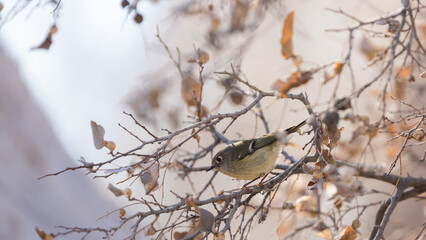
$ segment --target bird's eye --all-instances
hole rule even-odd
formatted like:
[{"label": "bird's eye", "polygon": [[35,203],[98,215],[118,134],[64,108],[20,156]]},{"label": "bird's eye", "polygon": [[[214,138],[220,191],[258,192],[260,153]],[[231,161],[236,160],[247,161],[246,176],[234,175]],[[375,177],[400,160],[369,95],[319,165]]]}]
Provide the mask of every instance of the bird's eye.
[{"label": "bird's eye", "polygon": [[217,163],[221,163],[223,159],[222,160],[222,156],[221,158],[220,156],[216,158],[216,161]]}]

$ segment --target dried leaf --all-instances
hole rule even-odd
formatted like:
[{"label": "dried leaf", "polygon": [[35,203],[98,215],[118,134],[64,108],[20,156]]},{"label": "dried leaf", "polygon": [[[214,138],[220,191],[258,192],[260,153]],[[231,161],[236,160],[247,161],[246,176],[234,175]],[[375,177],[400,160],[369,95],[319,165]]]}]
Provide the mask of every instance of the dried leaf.
[{"label": "dried leaf", "polygon": [[134,17],[134,21],[139,24],[142,23],[143,19],[143,15],[139,14],[141,13],[136,13]]},{"label": "dried leaf", "polygon": [[361,226],[361,222],[360,222],[359,218],[357,218],[353,220],[351,225],[353,229],[357,229]]},{"label": "dried leaf", "polygon": [[419,76],[424,79],[425,77],[426,79],[426,71],[425,71]]},{"label": "dried leaf", "polygon": [[346,228],[339,232],[338,237],[339,235],[339,240],[355,240],[357,236],[356,232],[355,231],[351,226],[347,226]]},{"label": "dried leaf", "polygon": [[[196,134],[192,137],[196,139],[198,146],[200,143],[200,138],[198,134]],[[191,134],[191,135],[194,134],[195,130],[196,129],[192,129]]]},{"label": "dried leaf", "polygon": [[182,239],[186,236],[188,232],[179,232],[175,231],[173,234],[173,238],[176,240],[178,240]]},{"label": "dried leaf", "polygon": [[331,240],[333,239],[333,235],[330,229],[326,229],[322,231],[317,233],[317,237],[322,238],[327,240]]},{"label": "dried leaf", "polygon": [[398,29],[400,25],[400,22],[396,20],[389,20],[388,23],[388,32],[392,33],[396,33],[396,32]]},{"label": "dried leaf", "polygon": [[342,71],[344,64],[343,62],[336,62],[334,65],[333,69],[336,74],[340,74]]},{"label": "dried leaf", "polygon": [[153,225],[151,224],[147,231],[146,230],[146,235],[149,236],[154,235],[156,232],[157,231]]},{"label": "dried leaf", "polygon": [[101,149],[105,144],[104,138],[105,132],[104,128],[100,125],[93,121],[91,121],[91,125],[93,138],[94,144],[96,149]]},{"label": "dried leaf", "polygon": [[119,216],[122,217],[124,217],[126,213],[125,209],[121,208],[119,212]]},{"label": "dried leaf", "polygon": [[50,234],[48,234],[43,231],[38,229],[38,227],[35,228],[35,229],[37,233],[40,238],[40,239],[45,240],[52,240],[53,238],[54,237]]},{"label": "dried leaf", "polygon": [[210,212],[202,208],[199,208],[200,219],[199,220],[198,224],[197,229],[202,232],[214,232],[214,228],[215,216]]},{"label": "dried leaf", "polygon": [[361,42],[360,47],[361,52],[367,57],[368,61],[372,60],[377,54],[380,50],[380,49],[372,44],[371,41],[364,37]]},{"label": "dried leaf", "polygon": [[122,190],[114,186],[110,183],[109,182],[108,189],[117,197],[121,196],[125,194]]},{"label": "dried leaf", "polygon": [[287,16],[284,22],[284,23],[282,31],[282,35],[280,43],[281,43],[281,52],[285,59],[289,59],[290,58],[294,55],[293,52],[293,45],[292,38],[293,32],[293,28],[294,10],[287,15]]},{"label": "dried leaf", "polygon": [[200,83],[197,82],[190,74],[186,74],[183,78],[181,84],[181,93],[183,98],[185,102],[188,106],[197,106],[197,101],[200,99],[201,95],[201,88]]},{"label": "dried leaf", "polygon": [[242,104],[244,99],[244,95],[239,91],[234,90],[232,91],[231,91],[229,96],[231,100],[234,103],[232,104],[238,105]]},{"label": "dried leaf", "polygon": [[232,10],[231,17],[231,32],[236,31],[234,30],[240,31],[244,30],[244,23],[248,14],[249,9],[250,9],[249,3],[250,2],[246,1],[237,0]]},{"label": "dried leaf", "polygon": [[419,128],[414,131],[414,133],[409,137],[419,142],[420,142],[424,140],[426,135],[426,131],[424,129],[420,128]]},{"label": "dried leaf", "polygon": [[202,65],[208,62],[209,60],[209,54],[206,52],[200,49],[197,49],[197,62]]},{"label": "dried leaf", "polygon": [[281,97],[285,97],[288,91],[293,88],[300,86],[307,83],[312,77],[312,72],[308,71],[303,71],[305,72],[292,72],[285,82],[279,79],[277,79],[274,83],[272,87],[272,89],[278,91],[281,95]]},{"label": "dried leaf", "polygon": [[53,36],[58,30],[55,24],[53,24],[50,28],[48,33],[45,39],[39,46],[31,48],[33,49],[31,50],[38,49],[44,49],[48,50],[50,47],[52,43],[52,38]]},{"label": "dried leaf", "polygon": [[113,141],[104,141],[105,147],[109,149],[111,154],[112,154],[115,149],[116,145]]},{"label": "dried leaf", "polygon": [[296,212],[307,212],[309,213],[311,217],[313,217],[317,216],[317,209],[318,203],[316,197],[312,196],[301,196],[303,197],[299,197],[295,202],[294,205]]},{"label": "dried leaf", "polygon": [[133,191],[129,188],[125,188],[123,191],[123,194],[127,196],[129,198],[131,198],[132,192]]},{"label": "dried leaf", "polygon": [[141,166],[144,168],[148,168],[140,174],[140,178],[145,189],[145,191],[147,195],[154,191],[158,189],[158,185],[159,171],[158,163],[157,162],[153,164],[152,163],[145,165]]},{"label": "dried leaf", "polygon": [[214,239],[212,240],[225,240],[225,234],[220,232],[221,233],[218,233],[214,235]]}]

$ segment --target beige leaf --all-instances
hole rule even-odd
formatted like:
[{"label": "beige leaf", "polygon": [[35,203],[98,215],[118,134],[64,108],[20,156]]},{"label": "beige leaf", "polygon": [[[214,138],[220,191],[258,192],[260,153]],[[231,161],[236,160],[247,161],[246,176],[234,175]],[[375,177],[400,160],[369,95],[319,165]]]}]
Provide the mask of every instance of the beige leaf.
[{"label": "beige leaf", "polygon": [[104,138],[105,132],[104,128],[100,125],[93,121],[91,121],[91,125],[93,138],[94,144],[96,149],[101,149],[105,144]]},{"label": "beige leaf", "polygon": [[215,219],[214,215],[210,212],[202,208],[199,208],[200,219],[198,225],[197,229],[202,232],[214,232],[213,226],[215,221]]},{"label": "beige leaf", "polygon": [[141,181],[144,186],[146,194],[150,194],[153,191],[157,190],[158,188],[159,168],[158,163],[148,163],[150,164],[142,165],[142,168],[146,168],[140,175],[140,177]]},{"label": "beige leaf", "polygon": [[124,191],[114,186],[110,183],[109,182],[108,189],[117,197],[118,197],[125,194],[126,193],[122,192]]}]

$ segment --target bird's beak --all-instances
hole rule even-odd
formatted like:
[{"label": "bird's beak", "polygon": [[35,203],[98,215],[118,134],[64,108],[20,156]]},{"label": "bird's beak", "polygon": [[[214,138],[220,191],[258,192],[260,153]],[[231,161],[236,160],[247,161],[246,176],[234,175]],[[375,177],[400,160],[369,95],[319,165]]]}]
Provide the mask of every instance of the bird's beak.
[{"label": "bird's beak", "polygon": [[206,171],[206,172],[211,170],[215,168],[215,166],[210,166]]}]

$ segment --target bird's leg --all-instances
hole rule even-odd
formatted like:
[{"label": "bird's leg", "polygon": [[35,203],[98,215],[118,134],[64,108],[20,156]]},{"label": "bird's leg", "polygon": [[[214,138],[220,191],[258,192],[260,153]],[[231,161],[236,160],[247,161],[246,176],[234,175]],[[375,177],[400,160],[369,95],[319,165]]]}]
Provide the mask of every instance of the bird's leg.
[{"label": "bird's leg", "polygon": [[269,173],[265,174],[261,180],[257,185],[257,186],[261,186],[263,181]]},{"label": "bird's leg", "polygon": [[260,176],[256,178],[252,180],[251,180],[247,183],[242,186],[241,189],[243,189],[247,188],[247,186],[255,181],[260,178]]}]

